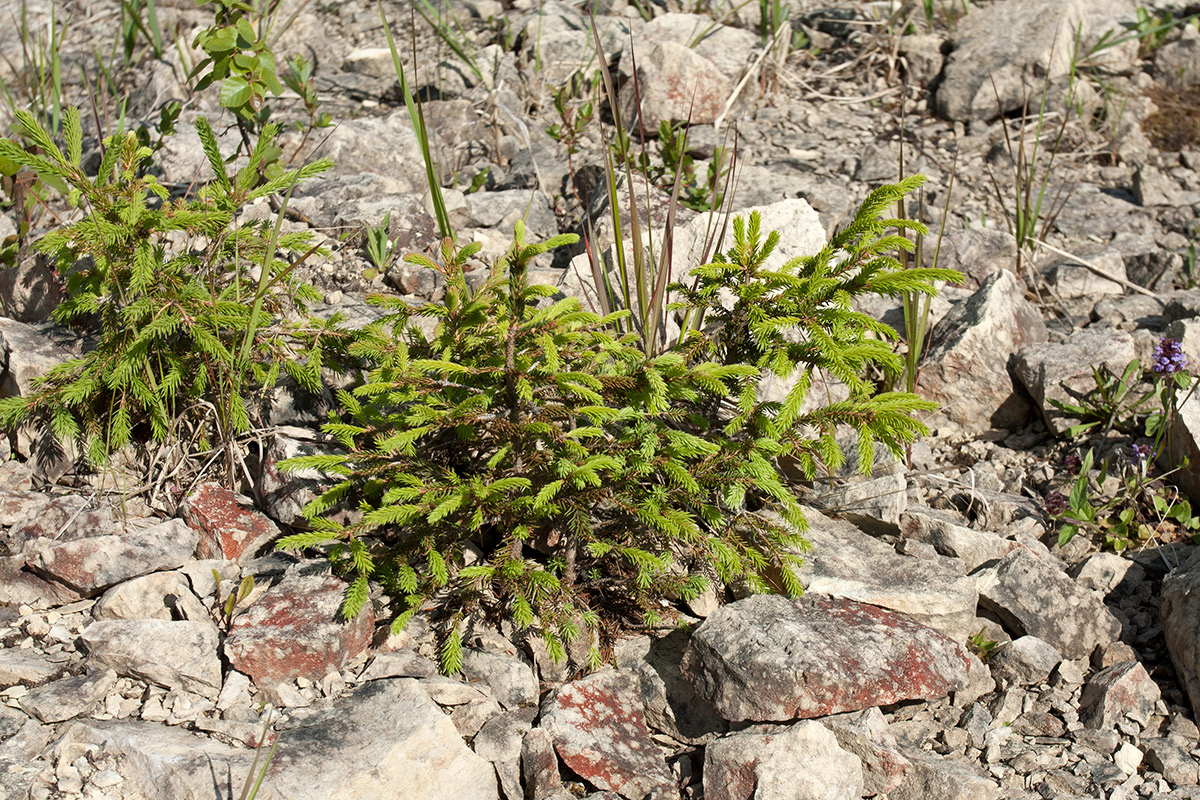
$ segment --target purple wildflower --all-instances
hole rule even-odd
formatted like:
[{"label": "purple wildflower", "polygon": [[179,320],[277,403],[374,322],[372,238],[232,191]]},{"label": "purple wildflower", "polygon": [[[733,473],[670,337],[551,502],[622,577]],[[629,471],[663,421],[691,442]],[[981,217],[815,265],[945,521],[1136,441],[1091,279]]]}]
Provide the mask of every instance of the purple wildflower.
[{"label": "purple wildflower", "polygon": [[1188,358],[1183,352],[1179,341],[1164,336],[1155,348],[1153,356],[1154,360],[1152,368],[1156,374],[1165,375],[1171,375],[1184,370],[1188,365]]},{"label": "purple wildflower", "polygon": [[1133,458],[1136,462],[1141,463],[1151,460],[1154,454],[1152,445],[1146,444],[1134,444],[1131,448],[1131,453]]},{"label": "purple wildflower", "polygon": [[1070,475],[1074,475],[1078,474],[1082,464],[1080,456],[1075,453],[1070,453],[1065,456],[1063,460],[1063,469]]},{"label": "purple wildflower", "polygon": [[1045,504],[1046,512],[1051,516],[1057,516],[1065,512],[1067,507],[1067,500],[1064,495],[1056,491],[1052,491],[1047,494],[1045,498]]}]

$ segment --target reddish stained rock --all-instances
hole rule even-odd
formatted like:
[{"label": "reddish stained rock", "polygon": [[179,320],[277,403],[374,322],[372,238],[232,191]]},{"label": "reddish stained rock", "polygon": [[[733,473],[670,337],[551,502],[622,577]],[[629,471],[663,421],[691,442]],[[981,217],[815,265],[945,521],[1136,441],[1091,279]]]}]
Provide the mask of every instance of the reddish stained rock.
[{"label": "reddish stained rock", "polygon": [[261,687],[273,687],[301,676],[317,681],[360,654],[369,644],[375,618],[369,604],[350,622],[343,622],[339,613],[346,587],[343,581],[329,574],[327,563],[320,562],[302,565],[289,571],[280,582],[251,604],[247,610],[235,618],[224,646],[224,652],[234,669],[248,675]]},{"label": "reddish stained rock", "polygon": [[610,790],[630,799],[678,797],[678,790],[662,754],[651,738],[644,717],[637,677],[630,672],[606,670],[562,686],[543,705],[541,727],[550,733],[559,756],[568,767],[597,788]]},{"label": "reddish stained rock", "polygon": [[36,572],[64,584],[86,596],[94,595],[115,584],[158,571],[178,568],[189,560],[195,549],[198,536],[180,520],[172,519],[140,530],[123,530],[112,524],[103,534],[58,543],[45,539],[29,543],[27,565]]},{"label": "reddish stained rock", "polygon": [[213,482],[201,485],[189,496],[183,509],[184,521],[201,535],[197,553],[199,558],[241,561],[245,558],[252,558],[263,550],[280,532],[277,526],[265,515],[249,506],[251,501]]},{"label": "reddish stained rock", "polygon": [[779,721],[814,718],[912,699],[936,699],[968,686],[968,657],[963,648],[951,639],[900,614],[851,600],[818,597],[793,600],[778,596],[756,596],[728,605],[713,614],[695,630],[680,668],[683,674],[726,720]]}]

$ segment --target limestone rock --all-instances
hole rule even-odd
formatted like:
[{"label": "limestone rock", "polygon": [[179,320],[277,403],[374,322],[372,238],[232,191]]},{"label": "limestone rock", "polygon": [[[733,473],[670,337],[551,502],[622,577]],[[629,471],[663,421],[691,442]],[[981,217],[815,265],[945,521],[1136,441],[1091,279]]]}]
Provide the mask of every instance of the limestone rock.
[{"label": "limestone rock", "polygon": [[977,572],[981,605],[999,616],[1010,629],[1017,633],[1035,635],[1060,651],[1065,659],[1087,658],[1096,647],[1117,640],[1122,625],[1096,596],[1080,586],[1059,570],[1024,547],[1011,552],[996,564]]},{"label": "limestone rock", "polygon": [[892,548],[845,521],[828,517],[815,510],[805,509],[810,528],[805,535],[814,547],[797,574],[808,592],[850,599],[899,612],[958,641],[965,641],[973,632],[977,598],[974,579],[950,572],[939,564],[897,554]]},{"label": "limestone rock", "polygon": [[57,723],[85,714],[101,701],[116,682],[117,676],[115,671],[109,669],[88,674],[63,678],[40,686],[20,699],[20,707],[43,723]]},{"label": "limestone rock", "polygon": [[[1020,108],[1026,97],[1037,97],[1044,80],[1059,80],[1067,76],[1077,31],[1082,34],[1082,53],[1108,30],[1122,31],[1118,20],[1133,14],[1133,5],[1117,0],[1057,0],[1050,2],[1035,0],[1019,0],[986,7],[982,13],[966,15],[954,26],[953,49],[943,70],[943,80],[937,91],[936,103],[939,113],[953,120],[987,120]],[[1124,46],[1107,55],[1118,60],[1109,65],[1126,69],[1136,58],[1136,49]]]},{"label": "limestone rock", "polygon": [[923,509],[904,513],[900,518],[900,530],[907,539],[928,543],[933,546],[939,554],[961,559],[966,570],[970,572],[987,562],[997,560],[1019,546],[1016,542],[1001,537],[992,532],[975,530],[936,516]]},{"label": "limestone rock", "polygon": [[117,530],[55,544],[47,539],[28,563],[35,571],[59,581],[87,596],[126,580],[160,570],[179,568],[194,553],[199,536],[179,520],[173,519],[141,529]]},{"label": "limestone rock", "polygon": [[1142,664],[1136,661],[1126,661],[1105,669],[1093,676],[1085,685],[1080,701],[1080,720],[1086,727],[1101,729],[1112,728],[1125,717],[1144,727],[1161,696],[1159,689]]},{"label": "limestone rock", "polygon": [[654,743],[646,726],[636,676],[624,671],[604,670],[562,686],[544,701],[540,726],[550,734],[556,751],[565,764],[591,784],[617,793],[629,800],[640,800],[648,796],[665,800],[677,792],[671,772]]},{"label": "limestone rock", "polygon": [[266,516],[253,508],[249,499],[237,495],[217,483],[204,483],[188,497],[183,509],[184,521],[201,535],[196,555],[204,559],[213,558],[240,562],[260,554],[280,533],[278,527]]},{"label": "limestone rock", "polygon": [[214,699],[221,688],[221,666],[218,656],[218,637],[215,625],[210,622],[149,620],[100,620],[83,630],[79,641],[86,647],[90,663],[113,668],[120,675],[140,679],[168,689],[177,688]]},{"label": "limestone rock", "polygon": [[385,679],[365,684],[334,706],[301,710],[282,726],[283,743],[277,751],[266,783],[280,800],[355,800],[367,797],[385,797],[400,800],[496,800],[499,794],[492,764],[468,750],[449,718],[431,701],[415,679]]},{"label": "limestone rock", "polygon": [[1113,329],[1092,327],[1077,331],[1058,343],[1043,342],[1026,345],[1019,351],[1015,368],[1016,374],[1040,408],[1044,420],[1052,432],[1059,434],[1081,421],[1057,409],[1051,401],[1079,405],[1080,399],[1096,388],[1093,368],[1099,369],[1103,364],[1115,376],[1120,377],[1126,366],[1135,356],[1133,337],[1127,332]]},{"label": "limestone rock", "polygon": [[645,52],[639,53],[637,65],[637,95],[633,81],[627,82],[619,94],[624,123],[633,128],[640,107],[642,124],[647,131],[657,131],[661,121],[676,124],[691,120],[692,124],[711,124],[718,118],[734,86],[714,64],[685,45],[667,41],[656,43]]},{"label": "limestone rock", "polygon": [[910,763],[900,751],[896,737],[890,732],[887,721],[879,709],[874,707],[861,711],[824,717],[821,722],[834,733],[841,748],[857,756],[862,764],[864,783],[864,795],[887,794],[899,786]]},{"label": "limestone rock", "polygon": [[259,687],[272,687],[300,676],[317,681],[362,653],[370,641],[374,617],[369,604],[350,622],[343,621],[339,613],[345,593],[345,583],[329,573],[327,562],[313,562],[295,567],[236,618],[224,643],[224,653],[235,669],[251,676]]},{"label": "limestone rock", "polygon": [[967,685],[966,650],[940,633],[893,612],[850,600],[808,596],[797,601],[777,596],[755,596],[731,604],[717,611],[695,630],[681,666],[682,673],[727,720],[781,721],[816,717],[918,698],[934,699]]},{"label": "limestone rock", "polygon": [[934,328],[921,377],[922,394],[942,405],[938,416],[973,432],[989,427],[1014,428],[1023,424],[1029,416],[1029,405],[1017,392],[1009,365],[1022,346],[1047,340],[1046,328],[1039,312],[1025,300],[1023,287],[1010,271],[1003,270],[992,274],[970,298],[953,310]]},{"label": "limestone rock", "polygon": [[839,747],[837,737],[818,722],[808,720],[799,722],[777,733],[763,734],[738,733],[715,740],[705,747],[703,778],[706,800],[752,800],[756,798],[790,798],[794,800],[858,800],[864,795],[863,766],[856,756]]},{"label": "limestone rock", "polygon": [[1168,574],[1163,581],[1159,611],[1165,641],[1180,682],[1190,700],[1194,710],[1200,709],[1200,554]]}]

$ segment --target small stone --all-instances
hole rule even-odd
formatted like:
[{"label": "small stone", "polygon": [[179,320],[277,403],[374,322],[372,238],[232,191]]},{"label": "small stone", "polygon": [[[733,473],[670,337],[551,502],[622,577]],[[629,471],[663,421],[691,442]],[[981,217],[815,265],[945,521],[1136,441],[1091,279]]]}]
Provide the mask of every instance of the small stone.
[{"label": "small stone", "polygon": [[1127,718],[1144,727],[1154,710],[1155,705],[1161,696],[1159,689],[1140,662],[1132,661],[1118,664],[1101,671],[1089,680],[1080,699],[1080,720],[1088,727],[1100,729],[1114,727],[1122,718]]},{"label": "small stone", "polygon": [[1135,774],[1143,759],[1143,753],[1139,748],[1127,742],[1121,745],[1113,755],[1114,764],[1124,773],[1128,775]]}]

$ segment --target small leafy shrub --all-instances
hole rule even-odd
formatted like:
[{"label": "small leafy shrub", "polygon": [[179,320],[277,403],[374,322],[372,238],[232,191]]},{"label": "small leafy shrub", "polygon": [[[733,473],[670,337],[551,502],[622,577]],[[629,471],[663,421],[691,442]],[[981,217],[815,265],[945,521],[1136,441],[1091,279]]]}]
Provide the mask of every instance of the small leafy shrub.
[{"label": "small leafy shrub", "polygon": [[[287,172],[260,186],[259,168],[276,130],[268,124],[245,166],[230,178],[210,127],[202,118],[196,126],[216,180],[194,200],[170,200],[167,189],[142,170],[151,151],[131,133],[106,138],[104,156],[94,179],[81,167],[82,133],[78,112],[70,109],[65,117],[66,153],[29,113],[18,112],[22,135],[36,144],[41,153],[35,155],[11,140],[0,140],[0,157],[62,182],[71,205],[83,208],[84,218],[48,233],[34,245],[66,276],[68,299],[53,313],[57,322],[73,324],[92,335],[95,344],[82,355],[47,372],[30,395],[0,400],[0,422],[11,428],[30,421],[47,422],[56,439],[77,441],[91,464],[103,465],[110,454],[133,442],[166,441],[181,422],[200,434],[201,448],[217,443],[228,450],[233,438],[248,431],[282,370],[304,388],[317,392],[327,345],[340,340],[331,323],[288,317],[319,295],[291,279],[291,270],[303,257],[317,252],[306,233],[279,234],[278,221],[235,223],[236,212],[247,202],[284,190],[330,167],[326,160]],[[293,262],[280,257],[290,253],[305,254]]]},{"label": "small leafy shrub", "polygon": [[[1047,497],[1047,514],[1061,524],[1059,542],[1062,547],[1081,531],[1101,535],[1105,544],[1120,552],[1172,527],[1196,538],[1200,537],[1200,518],[1177,488],[1166,481],[1178,468],[1153,476],[1155,454],[1170,452],[1169,439],[1172,419],[1197,386],[1186,369],[1189,362],[1178,341],[1163,336],[1156,347],[1150,370],[1144,376],[1138,359],[1129,362],[1119,378],[1104,366],[1093,368],[1097,387],[1075,403],[1050,402],[1059,410],[1080,417],[1083,421],[1065,431],[1070,439],[1102,424],[1104,434],[1114,428],[1152,440],[1152,444],[1134,443],[1120,465],[1119,489],[1109,498],[1097,491],[1089,474],[1096,460],[1090,448],[1082,459],[1072,458],[1072,471],[1079,471],[1067,497],[1055,492]],[[1106,460],[1101,462],[1095,486],[1103,484],[1112,467]],[[1149,379],[1151,389],[1138,395],[1138,381]]]},{"label": "small leafy shrub", "polygon": [[[575,297],[549,302],[555,288],[527,284],[528,267],[534,256],[575,239],[568,234],[530,245],[518,223],[512,247],[479,289],[471,290],[463,270],[479,246],[457,249],[446,239],[439,260],[411,254],[406,260],[443,273],[447,284],[445,301],[414,308],[397,299],[373,298],[393,313],[367,329],[351,349],[376,364],[365,385],[340,395],[344,416],[324,426],[344,451],[293,459],[284,468],[320,470],[338,480],[305,509],[314,530],[284,538],[282,548],[326,546],[337,568],[352,578],[341,613],[350,619],[366,605],[373,580],[395,601],[395,630],[424,608],[440,619],[442,667],[454,673],[461,665],[461,634],[470,617],[504,617],[542,637],[552,657],[562,660],[574,640],[585,644],[589,665],[601,663],[604,643],[620,626],[655,623],[671,601],[699,596],[712,581],[741,582],[753,591],[801,592],[794,571],[805,549],[801,508],[775,464],[793,455],[812,471],[842,461],[832,431],[841,423],[858,429],[862,461],[869,465],[874,440],[897,450],[925,429],[911,414],[934,404],[901,392],[875,395],[858,370],[897,357],[874,337],[882,326],[848,307],[855,294],[933,290],[926,270],[903,275],[887,252],[903,246],[886,228],[918,224],[878,218],[915,181],[874,192],[851,225],[820,253],[773,272],[761,268],[778,235],[760,247],[758,217],[737,225],[737,241],[730,253],[700,270],[701,282],[683,313],[707,314],[722,325],[715,335],[694,333],[658,355],[646,355],[635,335],[615,332],[626,310],[603,317],[581,310]],[[799,408],[813,368],[846,378],[855,392],[849,401],[802,414]],[[754,389],[765,370],[805,376],[783,405],[757,403]],[[340,525],[323,515],[339,504],[358,505],[360,519]],[[719,286],[741,293],[731,312],[716,303]],[[429,341],[412,322],[422,316],[438,322]],[[789,327],[802,331],[799,344],[783,337]]]},{"label": "small leafy shrub", "polygon": [[191,45],[205,52],[205,57],[196,66],[188,78],[196,80],[195,88],[198,92],[220,81],[220,105],[236,113],[239,124],[253,130],[265,123],[269,112],[264,103],[268,95],[278,96],[283,93],[283,87],[277,77],[275,57],[267,41],[260,37],[249,15],[255,12],[253,6],[238,0],[201,0],[200,5],[213,5],[214,24],[198,33]]},{"label": "small leafy shrub", "polygon": [[1101,538],[1103,544],[1119,552],[1153,539],[1158,533],[1174,529],[1194,537],[1200,534],[1200,519],[1178,489],[1165,483],[1165,475],[1152,477],[1154,449],[1149,445],[1138,444],[1131,446],[1128,458],[1121,460],[1118,490],[1108,498],[1092,487],[1104,484],[1111,468],[1107,461],[1101,463],[1098,477],[1093,477],[1094,453],[1090,448],[1081,460],[1078,475],[1072,484],[1069,495],[1053,494],[1047,498],[1047,511],[1061,526],[1058,539],[1060,547],[1065,545],[1081,531]]}]

